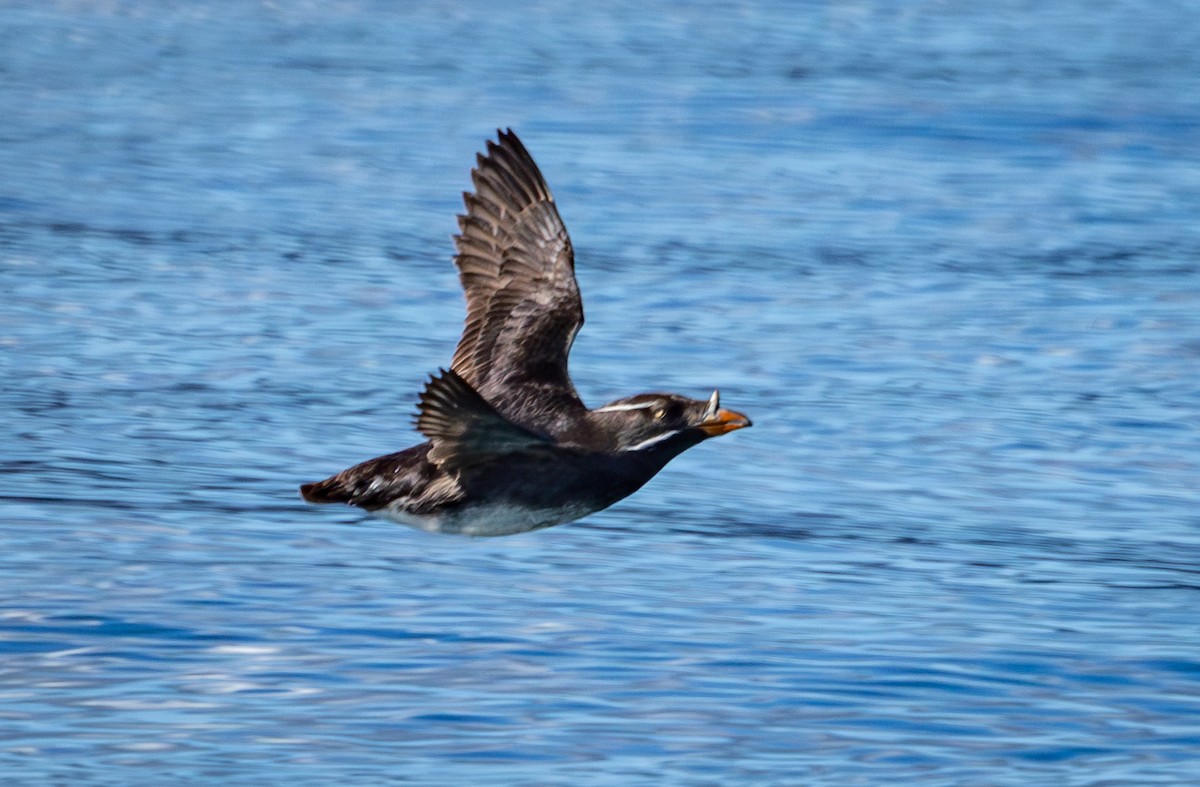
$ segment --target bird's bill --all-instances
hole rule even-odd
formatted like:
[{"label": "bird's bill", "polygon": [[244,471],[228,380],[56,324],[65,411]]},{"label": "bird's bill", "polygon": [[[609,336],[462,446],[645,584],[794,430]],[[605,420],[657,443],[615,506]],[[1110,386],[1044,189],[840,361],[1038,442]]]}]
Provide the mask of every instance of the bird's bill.
[{"label": "bird's bill", "polygon": [[752,426],[750,419],[741,413],[725,409],[718,409],[702,422],[698,427],[709,437],[718,436],[738,429]]}]

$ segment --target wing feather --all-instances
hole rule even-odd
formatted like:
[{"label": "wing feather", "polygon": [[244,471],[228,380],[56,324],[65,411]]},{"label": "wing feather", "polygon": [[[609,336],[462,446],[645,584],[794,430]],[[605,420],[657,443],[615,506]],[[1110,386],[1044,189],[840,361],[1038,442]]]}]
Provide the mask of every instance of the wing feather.
[{"label": "wing feather", "polygon": [[488,141],[486,155],[480,154],[472,174],[474,192],[464,194],[465,214],[460,216],[455,261],[468,304],[464,329],[450,368],[506,417],[533,428],[547,428],[546,413],[582,407],[569,376],[568,357],[573,340],[583,322],[582,304],[575,278],[572,246],[550,191],[531,156],[514,133],[510,130],[498,132],[498,142]]},{"label": "wing feather", "polygon": [[547,436],[535,433],[506,419],[492,407],[462,378],[452,371],[442,371],[430,379],[421,395],[415,422],[417,429],[433,443],[428,455],[430,461],[450,469],[456,469],[495,456],[548,449],[552,443]]}]

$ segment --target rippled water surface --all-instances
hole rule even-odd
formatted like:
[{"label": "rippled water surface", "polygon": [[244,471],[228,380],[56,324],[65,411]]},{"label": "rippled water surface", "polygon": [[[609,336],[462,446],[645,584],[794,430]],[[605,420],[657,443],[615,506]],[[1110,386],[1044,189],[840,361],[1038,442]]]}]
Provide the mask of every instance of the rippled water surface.
[{"label": "rippled water surface", "polygon": [[[0,40],[0,773],[16,784],[781,784],[1194,784],[1200,740],[1200,21],[1188,3],[904,3],[544,4],[513,14],[487,4],[62,2],[7,2]],[[576,524],[497,540],[436,537],[297,500],[296,485],[415,441],[408,418],[424,375],[449,361],[463,314],[448,241],[474,154],[497,125],[520,132],[550,180],[573,236],[589,319],[572,358],[577,386],[592,405],[646,389],[721,394],[756,426],[691,450],[633,498]]]}]

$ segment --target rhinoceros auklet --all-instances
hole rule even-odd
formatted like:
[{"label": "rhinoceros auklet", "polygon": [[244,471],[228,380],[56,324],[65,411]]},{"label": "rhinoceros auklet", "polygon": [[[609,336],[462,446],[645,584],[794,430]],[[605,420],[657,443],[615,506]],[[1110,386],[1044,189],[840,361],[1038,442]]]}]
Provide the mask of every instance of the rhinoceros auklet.
[{"label": "rhinoceros auklet", "polygon": [[467,213],[458,217],[455,262],[467,300],[466,324],[449,369],[432,376],[420,396],[415,426],[429,441],[400,452],[372,459],[300,489],[303,499],[315,503],[345,503],[426,531],[482,536],[513,534],[569,522],[607,507],[636,491],[678,454],[708,438],[752,425],[745,415],[721,408],[716,390],[706,401],[664,393],[639,394],[590,410],[582,403],[568,375],[568,353],[585,317],[575,277],[572,245],[545,181],[527,150],[510,129],[488,144],[471,173],[475,192],[463,194]]}]

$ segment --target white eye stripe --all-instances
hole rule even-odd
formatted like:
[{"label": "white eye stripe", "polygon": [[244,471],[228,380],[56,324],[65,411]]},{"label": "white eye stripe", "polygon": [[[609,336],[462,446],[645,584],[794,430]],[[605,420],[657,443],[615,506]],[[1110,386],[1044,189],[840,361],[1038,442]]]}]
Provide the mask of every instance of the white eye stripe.
[{"label": "white eye stripe", "polygon": [[593,412],[613,412],[637,410],[642,409],[646,409],[657,406],[658,402],[650,401],[652,402],[629,403],[615,404],[598,408]]},{"label": "white eye stripe", "polygon": [[637,451],[663,441],[679,433],[677,430],[655,436],[635,445],[622,449],[623,452],[628,452]]}]

